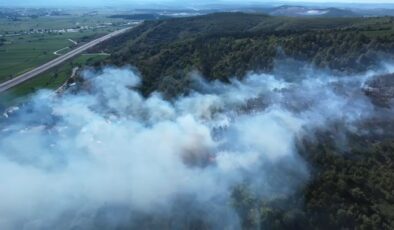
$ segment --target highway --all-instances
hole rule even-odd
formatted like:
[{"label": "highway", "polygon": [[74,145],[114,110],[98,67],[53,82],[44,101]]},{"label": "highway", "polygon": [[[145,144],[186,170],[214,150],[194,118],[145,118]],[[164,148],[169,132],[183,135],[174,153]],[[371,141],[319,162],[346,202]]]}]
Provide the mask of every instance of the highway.
[{"label": "highway", "polygon": [[109,39],[125,32],[133,27],[121,29],[99,38],[89,42],[65,54],[46,63],[36,68],[7,81],[0,84],[0,92],[3,92],[36,76],[62,63],[82,53],[88,49],[93,47]]}]

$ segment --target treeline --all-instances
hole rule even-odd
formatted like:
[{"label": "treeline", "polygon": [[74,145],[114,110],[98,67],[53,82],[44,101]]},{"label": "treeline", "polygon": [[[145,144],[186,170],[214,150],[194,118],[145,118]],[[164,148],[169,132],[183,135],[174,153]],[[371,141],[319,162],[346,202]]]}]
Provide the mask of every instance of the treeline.
[{"label": "treeline", "polygon": [[170,17],[158,14],[148,14],[140,13],[138,14],[122,14],[107,16],[110,18],[118,18],[130,20],[154,20],[161,19],[172,18]]}]

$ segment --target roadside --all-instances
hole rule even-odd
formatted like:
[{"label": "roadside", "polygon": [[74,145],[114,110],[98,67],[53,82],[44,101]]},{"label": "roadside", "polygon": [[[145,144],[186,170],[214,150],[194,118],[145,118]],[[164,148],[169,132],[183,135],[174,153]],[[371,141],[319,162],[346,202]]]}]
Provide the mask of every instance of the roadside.
[{"label": "roadside", "polygon": [[[66,47],[62,48],[53,52],[54,55],[59,56],[64,54],[66,53],[60,53],[65,50],[69,50],[72,48],[69,46]],[[75,46],[79,44],[75,41],[71,39],[66,39],[70,42],[74,44],[72,45]]]},{"label": "roadside", "polygon": [[8,90],[12,88],[49,70],[81,54],[87,50],[94,47],[107,40],[117,36],[132,28],[130,27],[118,30],[106,35],[88,42],[88,43],[81,45],[67,53],[56,58],[44,64],[39,66],[32,70],[21,75],[15,77],[7,81],[0,84],[0,91],[3,92]]},{"label": "roadside", "polygon": [[[75,77],[79,69],[83,68],[85,66],[90,66],[97,62],[102,61],[109,56],[97,55],[80,55],[52,69],[9,90],[5,92],[0,93],[0,112],[15,105],[23,103],[29,99],[34,93],[41,89],[48,89],[56,91],[67,82],[70,77]],[[77,71],[73,69],[78,68]],[[73,74],[74,70],[76,72]]]}]

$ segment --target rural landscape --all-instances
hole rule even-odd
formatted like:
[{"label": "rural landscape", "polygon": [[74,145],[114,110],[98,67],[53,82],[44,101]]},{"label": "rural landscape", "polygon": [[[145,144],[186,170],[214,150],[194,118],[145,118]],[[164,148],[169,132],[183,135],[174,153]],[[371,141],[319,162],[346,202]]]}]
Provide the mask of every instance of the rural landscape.
[{"label": "rural landscape", "polygon": [[394,5],[388,1],[322,1],[290,2],[260,1],[249,2],[233,1],[133,1],[123,0],[110,2],[85,0],[68,2],[37,0],[26,2],[16,0],[13,4],[0,1],[0,229],[320,229],[394,229]]}]

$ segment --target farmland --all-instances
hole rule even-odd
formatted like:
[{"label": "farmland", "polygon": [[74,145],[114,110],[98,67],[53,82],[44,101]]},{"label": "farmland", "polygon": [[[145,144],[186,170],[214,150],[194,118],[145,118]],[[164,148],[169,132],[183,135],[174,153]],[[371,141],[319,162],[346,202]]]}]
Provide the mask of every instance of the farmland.
[{"label": "farmland", "polygon": [[[0,18],[0,82],[3,82],[27,71],[56,57],[56,54],[61,54],[80,44],[118,29],[127,26],[128,21],[121,19],[115,19],[109,18],[104,15],[87,15],[83,16],[71,15],[65,16],[56,16],[58,17],[49,16],[34,18],[19,18],[17,21],[5,18]],[[53,52],[63,50],[56,53]]]}]

